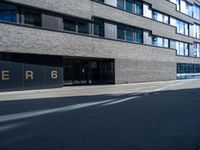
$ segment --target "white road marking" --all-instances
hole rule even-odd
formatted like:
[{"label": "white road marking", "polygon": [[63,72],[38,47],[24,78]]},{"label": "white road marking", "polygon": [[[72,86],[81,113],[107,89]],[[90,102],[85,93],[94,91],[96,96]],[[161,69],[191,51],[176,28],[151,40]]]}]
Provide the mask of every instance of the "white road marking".
[{"label": "white road marking", "polygon": [[117,100],[115,99],[108,99],[110,100],[106,100],[97,102],[91,102],[79,104],[72,105],[58,108],[42,110],[29,112],[20,113],[7,115],[0,116],[0,122],[4,122],[16,120],[29,118],[31,117],[35,117],[48,114],[62,112],[74,110],[78,109],[92,106],[105,103],[110,102],[114,100]]},{"label": "white road marking", "polygon": [[182,81],[181,79],[181,81],[179,80],[177,80],[181,82],[179,82],[173,83],[160,88],[156,89],[151,92],[155,92],[160,91],[167,89],[169,87],[177,86],[180,85],[184,84],[188,82],[191,82],[191,80],[186,80]]},{"label": "white road marking", "polygon": [[120,103],[134,99],[139,97],[141,96],[132,96],[134,97],[130,97],[118,100],[111,102],[103,104],[101,105],[103,106],[107,106],[116,104]]},{"label": "white road marking", "polygon": [[5,132],[3,131],[9,130],[13,128],[14,128],[25,125],[26,124],[28,123],[13,123],[15,124],[11,124],[0,126],[0,132]]}]

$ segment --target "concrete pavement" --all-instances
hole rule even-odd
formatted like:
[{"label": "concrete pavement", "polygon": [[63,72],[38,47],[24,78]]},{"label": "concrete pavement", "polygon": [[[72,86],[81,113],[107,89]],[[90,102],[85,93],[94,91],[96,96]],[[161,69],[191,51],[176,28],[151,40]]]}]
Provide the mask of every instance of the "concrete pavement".
[{"label": "concrete pavement", "polygon": [[0,92],[0,101],[18,100],[25,99],[49,98],[57,97],[76,96],[94,95],[105,94],[116,94],[137,93],[146,93],[160,91],[170,90],[185,89],[200,88],[200,80],[198,79],[194,79],[192,80],[184,80],[164,81],[155,82],[139,83],[128,84],[114,85],[105,85],[85,86],[81,86],[67,87],[50,89],[30,90],[23,91],[5,92]]}]

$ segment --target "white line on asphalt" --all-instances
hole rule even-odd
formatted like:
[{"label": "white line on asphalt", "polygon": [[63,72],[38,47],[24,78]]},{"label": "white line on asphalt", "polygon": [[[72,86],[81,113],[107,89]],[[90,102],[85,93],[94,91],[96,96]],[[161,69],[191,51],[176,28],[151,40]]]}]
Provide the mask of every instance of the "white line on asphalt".
[{"label": "white line on asphalt", "polygon": [[115,101],[103,104],[101,105],[103,106],[107,106],[116,104],[120,103],[134,99],[139,97],[141,96],[133,96],[135,97],[130,97],[122,99]]},{"label": "white line on asphalt", "polygon": [[88,107],[96,105],[105,103],[110,102],[114,100],[117,100],[115,99],[108,99],[110,100],[106,100],[97,102],[93,102],[78,104],[62,107],[58,108],[42,110],[38,111],[27,112],[14,114],[0,116],[0,122],[12,121],[15,120],[24,119],[32,117],[35,117],[48,114],[62,112],[74,110],[86,107]]},{"label": "white line on asphalt", "polygon": [[175,83],[167,85],[163,87],[153,90],[152,92],[160,91],[164,90],[169,87],[181,85],[187,82],[190,82],[188,81],[183,81],[181,82]]},{"label": "white line on asphalt", "polygon": [[13,128],[14,128],[25,125],[26,124],[28,123],[13,123],[15,124],[11,124],[0,126],[0,132],[5,132],[3,131],[9,130]]}]

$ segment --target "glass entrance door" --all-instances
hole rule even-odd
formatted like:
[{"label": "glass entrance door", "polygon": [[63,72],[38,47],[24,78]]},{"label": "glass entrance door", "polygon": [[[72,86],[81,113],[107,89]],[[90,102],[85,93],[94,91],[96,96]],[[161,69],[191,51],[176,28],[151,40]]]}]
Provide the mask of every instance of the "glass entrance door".
[{"label": "glass entrance door", "polygon": [[114,83],[114,60],[100,59],[79,59],[73,58],[75,59],[70,58],[66,59],[64,59],[63,67],[64,71],[64,79],[65,85],[72,85],[91,84],[103,84],[107,83],[111,84]]},{"label": "glass entrance door", "polygon": [[83,84],[87,84],[88,82],[88,63],[87,61],[75,60],[65,60],[63,65],[64,73],[64,81],[66,85],[72,85]]},{"label": "glass entrance door", "polygon": [[87,62],[81,61],[76,61],[74,64],[74,79],[73,84],[87,84],[88,80],[88,62],[86,61]]}]

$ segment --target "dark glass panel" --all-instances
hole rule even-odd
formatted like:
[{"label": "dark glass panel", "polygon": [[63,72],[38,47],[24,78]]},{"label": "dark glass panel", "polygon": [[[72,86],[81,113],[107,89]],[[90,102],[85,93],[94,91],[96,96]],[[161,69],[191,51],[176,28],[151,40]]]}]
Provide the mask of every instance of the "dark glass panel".
[{"label": "dark glass panel", "polygon": [[1,2],[0,3],[0,20],[12,22],[17,22],[17,7],[14,5],[9,4]]},{"label": "dark glass panel", "polygon": [[41,14],[37,12],[28,11],[24,11],[24,23],[27,24],[28,24],[36,26],[41,26]]},{"label": "dark glass panel", "polygon": [[133,12],[133,0],[127,0],[126,3],[126,10],[129,12]]},{"label": "dark glass panel", "polygon": [[94,34],[102,37],[104,36],[104,21],[100,19],[95,19],[94,24]]},{"label": "dark glass panel", "polygon": [[120,9],[124,10],[124,0],[117,0],[117,7]]},{"label": "dark glass panel", "polygon": [[142,15],[143,11],[142,7],[143,8],[142,6],[142,2],[140,0],[136,0],[135,3],[135,13],[141,15]]},{"label": "dark glass panel", "polygon": [[79,22],[78,25],[78,32],[80,33],[89,34],[89,23],[85,22]]},{"label": "dark glass panel", "polygon": [[118,25],[117,28],[117,38],[123,40],[125,40],[125,26],[121,25]]},{"label": "dark glass panel", "polygon": [[127,27],[126,30],[126,41],[131,42],[133,42],[133,28],[129,27]]},{"label": "dark glass panel", "polygon": [[143,30],[139,29],[135,29],[134,34],[134,42],[141,43],[143,43]]},{"label": "dark glass panel", "polygon": [[64,23],[64,30],[66,30],[76,32],[76,22],[71,20],[66,20],[65,18]]}]

